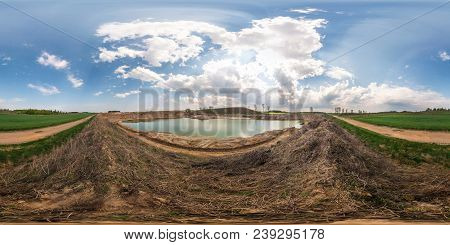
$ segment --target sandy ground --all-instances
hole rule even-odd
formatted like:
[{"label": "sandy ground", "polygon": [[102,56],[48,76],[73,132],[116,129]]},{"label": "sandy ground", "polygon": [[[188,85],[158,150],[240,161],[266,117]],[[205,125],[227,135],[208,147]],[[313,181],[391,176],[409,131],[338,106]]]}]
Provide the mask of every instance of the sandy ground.
[{"label": "sandy ground", "polygon": [[8,132],[0,132],[0,144],[8,145],[13,144],[20,144],[34,141],[45,138],[58,133],[65,130],[73,127],[86,121],[92,117],[88,117],[79,120],[59,125],[43,128],[28,130]]},{"label": "sandy ground", "polygon": [[410,130],[400,129],[383,126],[379,126],[370,124],[347,118],[339,117],[335,116],[335,117],[353,125],[387,136],[393,137],[410,141],[425,143],[431,143],[442,144],[446,145],[450,144],[450,132],[429,131],[415,130]]},{"label": "sandy ground", "polygon": [[355,137],[327,118],[320,116],[300,129],[259,146],[226,152],[189,151],[155,143],[136,133],[122,128],[100,114],[79,133],[49,153],[37,156],[29,161],[0,168],[0,223],[33,223],[128,224],[132,223],[153,224],[157,223],[198,224],[293,224],[312,223],[364,224],[407,223],[443,221],[448,223],[448,217],[450,172],[439,165],[422,164],[418,166],[401,165],[371,150]]},{"label": "sandy ground", "polygon": [[181,154],[185,154],[197,157],[211,157],[228,155],[233,154],[237,154],[245,152],[252,150],[257,147],[262,146],[269,146],[277,143],[284,139],[289,135],[290,131],[284,131],[279,135],[269,140],[259,143],[242,147],[228,149],[221,151],[212,151],[197,149],[189,149],[168,143],[155,141],[151,138],[141,135],[137,132],[119,124],[116,124],[118,128],[124,131],[128,135],[136,138],[147,144],[151,145],[155,147],[163,149],[167,151]]}]

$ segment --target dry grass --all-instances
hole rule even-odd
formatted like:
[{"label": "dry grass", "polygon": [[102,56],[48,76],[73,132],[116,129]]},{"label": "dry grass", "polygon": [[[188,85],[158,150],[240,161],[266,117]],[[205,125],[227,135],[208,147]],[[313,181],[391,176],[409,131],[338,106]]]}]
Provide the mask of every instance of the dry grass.
[{"label": "dry grass", "polygon": [[213,157],[201,158],[165,151],[148,145],[128,135],[104,118],[98,116],[77,136],[51,153],[34,159],[31,164],[3,167],[0,171],[0,221],[73,221],[80,220],[194,222],[217,221],[229,219],[244,222],[272,221],[297,222],[331,221],[353,218],[381,218],[427,220],[433,219],[448,221],[450,171],[439,166],[425,165],[418,167],[398,165],[370,150],[350,134],[329,120],[319,117],[278,144],[258,147],[251,151],[230,157]]}]

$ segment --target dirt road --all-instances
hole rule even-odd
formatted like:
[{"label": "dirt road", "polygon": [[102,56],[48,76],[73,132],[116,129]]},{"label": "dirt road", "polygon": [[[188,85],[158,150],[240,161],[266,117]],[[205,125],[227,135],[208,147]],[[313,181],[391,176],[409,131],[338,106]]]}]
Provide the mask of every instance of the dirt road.
[{"label": "dirt road", "polygon": [[36,129],[19,131],[7,132],[0,132],[0,145],[20,144],[34,141],[45,138],[58,133],[67,129],[71,128],[88,120],[93,116],[85,118],[79,120],[67,123],[49,127]]},{"label": "dirt road", "polygon": [[412,130],[400,129],[383,126],[379,126],[366,123],[355,120],[349,118],[339,117],[335,116],[335,117],[348,123],[383,135],[415,142],[428,143],[433,143],[446,145],[450,144],[450,132],[438,131],[432,131]]}]

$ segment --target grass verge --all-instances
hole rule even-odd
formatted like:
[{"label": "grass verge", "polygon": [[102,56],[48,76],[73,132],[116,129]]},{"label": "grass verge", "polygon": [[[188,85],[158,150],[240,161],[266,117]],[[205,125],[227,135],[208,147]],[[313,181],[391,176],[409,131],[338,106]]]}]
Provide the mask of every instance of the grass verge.
[{"label": "grass verge", "polygon": [[340,126],[358,137],[370,147],[380,152],[387,154],[396,160],[404,164],[417,165],[423,163],[439,164],[445,166],[446,168],[450,168],[450,146],[433,144],[413,142],[389,137],[381,135],[372,131],[357,127],[335,118],[332,119]]},{"label": "grass verge", "polygon": [[58,145],[60,145],[81,131],[92,119],[92,118],[88,120],[71,128],[46,138],[39,140],[22,144],[14,145],[0,145],[0,163],[4,163],[8,162],[15,163],[28,159],[33,156],[43,154],[48,152]]}]

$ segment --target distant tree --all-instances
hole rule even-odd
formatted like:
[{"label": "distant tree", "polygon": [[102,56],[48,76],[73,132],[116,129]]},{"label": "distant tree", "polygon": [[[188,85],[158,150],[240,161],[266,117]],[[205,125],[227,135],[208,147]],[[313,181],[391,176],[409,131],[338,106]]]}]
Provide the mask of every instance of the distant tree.
[{"label": "distant tree", "polygon": [[254,108],[254,110],[257,111],[257,105],[255,103]]},{"label": "distant tree", "polygon": [[262,112],[264,112],[265,108],[265,104],[262,104]]},{"label": "distant tree", "polygon": [[344,112],[341,110],[341,107],[336,107],[335,109],[335,113],[339,114],[342,112],[340,111]]}]

